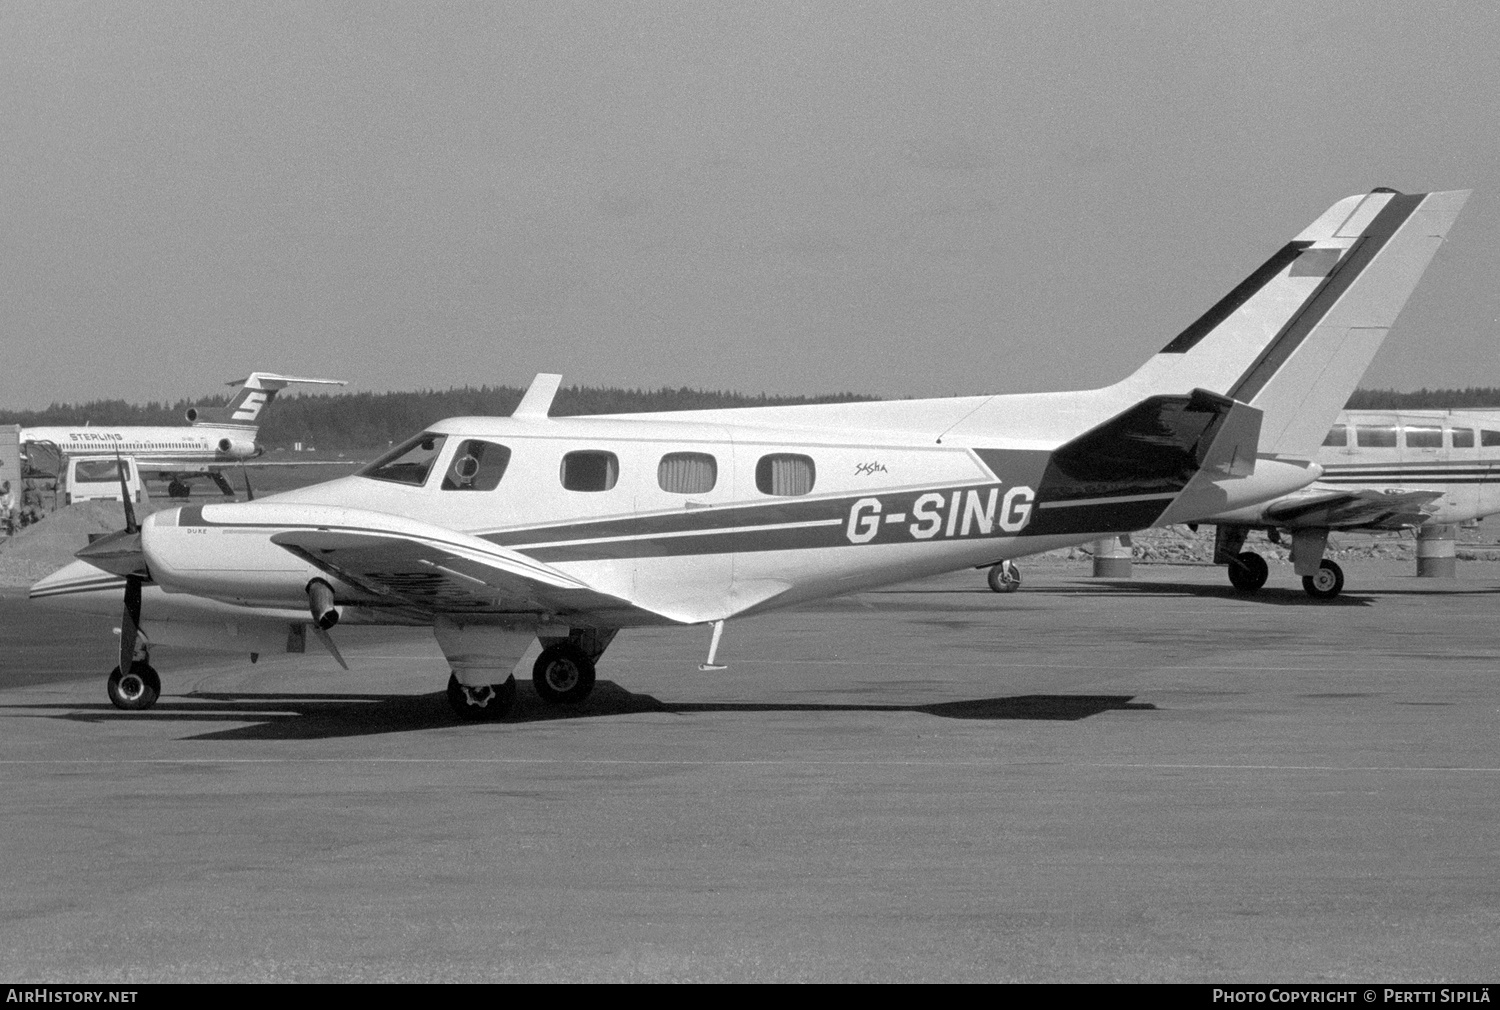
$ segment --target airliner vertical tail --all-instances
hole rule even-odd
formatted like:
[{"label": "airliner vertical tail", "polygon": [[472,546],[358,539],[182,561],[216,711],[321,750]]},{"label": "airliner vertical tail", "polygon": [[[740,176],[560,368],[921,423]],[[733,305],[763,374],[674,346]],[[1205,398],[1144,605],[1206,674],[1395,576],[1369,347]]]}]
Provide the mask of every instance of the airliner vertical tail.
[{"label": "airliner vertical tail", "polygon": [[234,380],[226,385],[241,387],[227,405],[190,408],[186,415],[188,421],[195,426],[257,428],[261,411],[289,384],[346,385],[347,381],[288,376],[271,373],[254,372],[242,380]]}]

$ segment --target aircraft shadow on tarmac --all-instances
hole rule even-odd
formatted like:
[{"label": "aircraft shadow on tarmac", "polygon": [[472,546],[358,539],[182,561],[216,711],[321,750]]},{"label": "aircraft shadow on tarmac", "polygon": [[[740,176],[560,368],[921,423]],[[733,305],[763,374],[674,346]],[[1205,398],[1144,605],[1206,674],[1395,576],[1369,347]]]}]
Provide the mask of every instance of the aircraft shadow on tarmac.
[{"label": "aircraft shadow on tarmac", "polygon": [[[450,710],[444,691],[421,695],[267,694],[192,693],[178,700],[168,695],[148,712],[121,712],[106,704],[79,706],[55,718],[88,723],[127,721],[201,724],[207,722],[253,723],[186,737],[195,740],[280,740],[336,738],[465,726],[486,726],[648,713],[866,712],[917,713],[949,719],[1075,721],[1113,710],[1153,710],[1156,706],[1121,695],[1031,695],[967,700],[923,705],[877,704],[729,702],[665,703],[649,695],[632,693],[607,680],[600,680],[589,698],[579,705],[555,706],[542,702],[527,683],[519,684],[516,704],[508,716],[491,724],[461,722]],[[58,708],[31,704],[6,708]]]},{"label": "aircraft shadow on tarmac", "polygon": [[[1100,580],[1097,584],[1081,585],[1077,584],[1026,587],[1021,592],[1026,596],[1115,596],[1179,598],[1183,597],[1216,598],[1273,606],[1362,607],[1370,606],[1377,596],[1406,594],[1391,590],[1365,591],[1355,594],[1346,592],[1330,600],[1313,600],[1300,588],[1266,587],[1254,593],[1243,593],[1228,585],[1209,585],[1193,583]],[[949,588],[890,590],[871,591],[869,595],[891,594],[916,595],[938,594],[995,597],[985,586],[975,589],[955,589]],[[1019,595],[998,597],[1000,602],[1020,599]],[[1458,592],[1496,592],[1494,589],[1458,590]]]}]

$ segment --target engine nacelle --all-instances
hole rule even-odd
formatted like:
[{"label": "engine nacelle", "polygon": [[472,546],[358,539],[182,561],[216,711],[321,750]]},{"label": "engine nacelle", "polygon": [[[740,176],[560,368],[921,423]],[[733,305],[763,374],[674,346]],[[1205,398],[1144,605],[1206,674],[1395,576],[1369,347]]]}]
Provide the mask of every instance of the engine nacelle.
[{"label": "engine nacelle", "polygon": [[247,459],[252,458],[258,454],[258,447],[253,439],[238,438],[231,436],[223,436],[216,441],[215,446],[218,453],[238,459]]},{"label": "engine nacelle", "polygon": [[185,419],[190,423],[196,423],[200,415],[198,409],[195,407],[190,407],[185,412]]}]

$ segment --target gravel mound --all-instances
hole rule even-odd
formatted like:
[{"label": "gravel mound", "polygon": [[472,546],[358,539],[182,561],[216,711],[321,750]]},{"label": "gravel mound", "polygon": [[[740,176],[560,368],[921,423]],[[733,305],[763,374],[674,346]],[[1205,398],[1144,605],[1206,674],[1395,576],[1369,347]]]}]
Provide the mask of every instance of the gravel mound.
[{"label": "gravel mound", "polygon": [[[84,501],[65,507],[45,519],[22,530],[10,538],[0,537],[0,585],[29,585],[73,561],[74,553],[89,542],[89,534],[109,533],[123,529],[125,524],[123,506],[117,501]],[[135,505],[138,520],[158,508],[150,503]]]}]

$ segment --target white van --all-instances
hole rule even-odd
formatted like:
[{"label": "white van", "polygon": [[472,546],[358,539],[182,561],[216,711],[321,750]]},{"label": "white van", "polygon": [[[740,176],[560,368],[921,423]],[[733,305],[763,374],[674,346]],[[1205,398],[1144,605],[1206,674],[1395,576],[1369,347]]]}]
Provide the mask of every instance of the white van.
[{"label": "white van", "polygon": [[121,471],[123,468],[125,489],[135,503],[145,501],[140,472],[134,459],[111,456],[70,457],[66,465],[64,480],[65,504],[88,500],[121,500]]}]

